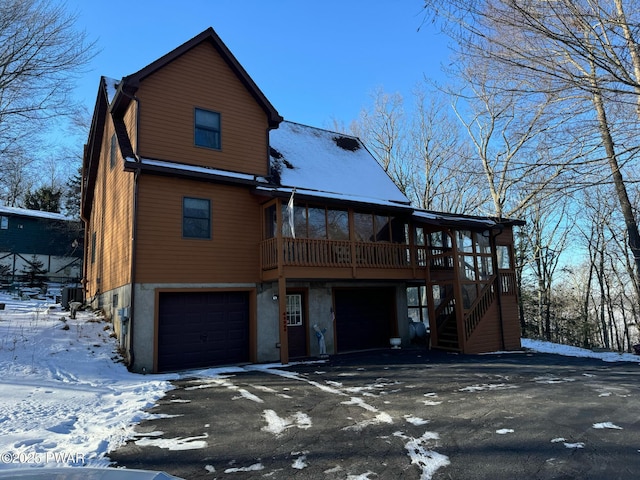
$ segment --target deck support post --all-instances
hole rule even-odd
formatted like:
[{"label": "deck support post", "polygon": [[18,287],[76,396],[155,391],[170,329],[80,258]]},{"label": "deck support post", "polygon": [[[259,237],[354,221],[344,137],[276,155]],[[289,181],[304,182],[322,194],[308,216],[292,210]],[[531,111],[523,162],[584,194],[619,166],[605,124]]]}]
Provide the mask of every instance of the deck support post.
[{"label": "deck support post", "polygon": [[279,329],[280,356],[280,360],[283,365],[288,363],[288,340],[287,319],[286,304],[287,306],[286,297],[286,277],[280,275],[278,281]]}]

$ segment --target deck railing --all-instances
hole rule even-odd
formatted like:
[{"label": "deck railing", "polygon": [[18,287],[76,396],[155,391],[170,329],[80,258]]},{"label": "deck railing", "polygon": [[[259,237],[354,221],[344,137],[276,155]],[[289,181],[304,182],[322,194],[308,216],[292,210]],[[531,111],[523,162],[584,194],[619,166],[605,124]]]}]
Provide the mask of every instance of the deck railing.
[{"label": "deck railing", "polygon": [[472,305],[466,314],[464,320],[465,337],[468,341],[477,326],[483,318],[488,309],[491,307],[496,298],[497,282],[499,278],[495,277],[494,280],[488,283],[481,294]]},{"label": "deck railing", "polygon": [[[282,239],[282,254],[281,258],[283,266],[324,267],[351,267],[376,268],[409,268],[412,264],[412,258],[409,245],[404,244],[356,242],[312,239],[304,238],[296,239],[287,237]],[[261,253],[263,269],[267,270],[278,268],[278,240],[273,238],[261,242]]]}]

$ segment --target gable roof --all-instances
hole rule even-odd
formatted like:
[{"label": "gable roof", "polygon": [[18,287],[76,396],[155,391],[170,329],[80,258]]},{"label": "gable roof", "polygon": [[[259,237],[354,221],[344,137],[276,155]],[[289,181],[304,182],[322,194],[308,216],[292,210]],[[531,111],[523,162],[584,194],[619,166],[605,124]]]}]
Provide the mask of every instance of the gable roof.
[{"label": "gable roof", "polygon": [[123,115],[139,87],[142,80],[197,46],[206,42],[212,45],[267,115],[269,128],[276,128],[283,119],[212,28],[210,27],[162,57],[135,73],[125,77],[120,81],[102,76],[100,80],[91,126],[84,154],[83,167],[85,175],[82,187],[83,193],[82,197],[81,214],[83,218],[88,218],[91,213],[94,186],[104,132],[104,127],[109,114],[113,120],[119,148],[124,158],[136,157],[123,120]]},{"label": "gable roof", "polygon": [[276,128],[283,119],[220,38],[211,27],[204,31],[137,72],[123,78],[118,85],[111,106],[112,112],[117,116],[125,111],[133,96],[139,87],[141,81],[195,47],[205,42],[211,44],[264,111],[267,115],[270,128]]},{"label": "gable roof", "polygon": [[298,195],[374,204],[381,206],[410,207],[410,202],[376,161],[361,141],[356,137],[283,120],[278,129],[270,131],[270,150],[271,180],[274,184],[273,191],[290,192],[294,187]]}]

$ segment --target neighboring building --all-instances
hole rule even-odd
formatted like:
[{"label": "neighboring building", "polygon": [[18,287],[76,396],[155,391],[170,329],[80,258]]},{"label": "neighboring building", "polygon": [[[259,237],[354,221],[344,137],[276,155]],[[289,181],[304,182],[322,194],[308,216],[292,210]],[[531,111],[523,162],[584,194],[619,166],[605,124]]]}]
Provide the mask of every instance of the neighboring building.
[{"label": "neighboring building", "polygon": [[132,370],[154,372],[245,362],[286,361],[320,353],[316,332],[323,333],[328,354],[389,346],[389,337],[400,337],[407,346],[419,320],[430,324],[432,347],[468,353],[521,348],[511,229],[516,222],[415,210],[357,138],[284,121],[211,28],[141,70],[120,80],[101,79],[83,166],[82,215],[86,225],[85,280],[86,296],[113,318],[114,327]]},{"label": "neighboring building", "polygon": [[25,271],[34,260],[41,262],[48,281],[63,284],[79,282],[82,276],[82,262],[83,250],[81,245],[82,239],[81,222],[69,218],[61,214],[13,207],[0,206],[0,264],[5,266],[1,280],[6,285],[22,279]]}]

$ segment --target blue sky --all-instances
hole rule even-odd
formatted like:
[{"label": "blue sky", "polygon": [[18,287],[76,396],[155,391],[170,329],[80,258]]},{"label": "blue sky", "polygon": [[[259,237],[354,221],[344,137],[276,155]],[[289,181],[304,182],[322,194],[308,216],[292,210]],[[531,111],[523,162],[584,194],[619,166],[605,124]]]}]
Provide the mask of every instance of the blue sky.
[{"label": "blue sky", "polygon": [[91,39],[96,41],[99,52],[89,67],[90,71],[77,80],[77,98],[92,111],[100,75],[119,78],[135,72],[209,27],[215,30],[278,111],[288,120],[331,129],[334,120],[348,125],[371,100],[371,94],[377,87],[410,98],[412,89],[426,77],[434,78],[440,75],[441,64],[447,60],[446,38],[427,26],[422,27],[421,0],[386,1],[382,0],[261,0],[184,0],[180,2],[165,0],[146,1],[124,0],[97,1],[65,0],[69,10],[78,14],[78,28],[85,30]]}]

